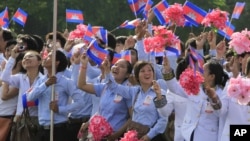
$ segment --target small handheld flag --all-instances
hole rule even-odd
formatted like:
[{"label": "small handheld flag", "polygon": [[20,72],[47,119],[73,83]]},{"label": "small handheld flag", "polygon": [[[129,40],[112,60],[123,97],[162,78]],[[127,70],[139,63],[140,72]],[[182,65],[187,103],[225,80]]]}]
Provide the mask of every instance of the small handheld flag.
[{"label": "small handheld flag", "polygon": [[137,15],[141,13],[141,11],[142,13],[146,5],[147,1],[148,0],[128,0],[128,3],[131,9],[135,16],[136,18],[137,16]]},{"label": "small handheld flag", "polygon": [[205,17],[207,13],[207,12],[202,9],[199,7],[188,1],[186,1],[183,7],[184,15],[186,19],[194,25],[197,26],[200,24]]},{"label": "small handheld flag", "polygon": [[227,22],[226,26],[227,27],[222,30],[218,30],[218,33],[227,39],[230,40],[231,35],[234,33],[235,28],[234,24],[233,26],[230,22]]},{"label": "small handheld flag", "polygon": [[232,18],[236,19],[240,19],[239,18],[244,8],[245,4],[245,2],[236,2],[236,4],[233,11]]},{"label": "small handheld flag", "polygon": [[168,8],[168,3],[164,0],[162,0],[162,1],[158,3],[158,4],[153,7],[153,11],[155,15],[159,21],[161,25],[165,25],[167,23],[164,13],[163,15],[163,11],[167,8]]},{"label": "small handheld flag", "polygon": [[21,25],[24,27],[25,24],[27,19],[28,14],[20,8],[18,8],[13,17],[12,20]]},{"label": "small handheld flag", "polygon": [[107,56],[109,52],[108,51],[103,49],[104,48],[99,47],[98,42],[97,44],[96,40],[93,40],[90,44],[88,50],[87,49],[87,54],[96,64],[101,65],[101,64],[103,61]]},{"label": "small handheld flag", "polygon": [[83,23],[84,21],[84,17],[82,11],[78,10],[76,10],[66,9],[66,20],[67,22],[78,23]]},{"label": "small handheld flag", "polygon": [[133,29],[137,26],[138,26],[141,21],[141,20],[142,19],[139,18],[135,19],[131,21],[126,20],[126,21],[119,26],[119,28],[132,29]]},{"label": "small handheld flag", "polygon": [[5,28],[8,28],[9,22],[8,9],[8,7],[6,7],[5,10],[0,13],[0,25]]}]

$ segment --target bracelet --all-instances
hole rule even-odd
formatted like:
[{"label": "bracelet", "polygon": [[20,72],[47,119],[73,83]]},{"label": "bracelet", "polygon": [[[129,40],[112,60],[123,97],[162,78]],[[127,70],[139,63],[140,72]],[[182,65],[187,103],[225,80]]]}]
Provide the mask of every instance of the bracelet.
[{"label": "bracelet", "polygon": [[[213,108],[216,110],[220,109],[222,105],[220,99],[219,100],[218,96],[215,96],[217,97],[209,98],[209,100]],[[216,100],[216,102],[212,102],[215,100]]]},{"label": "bracelet", "polygon": [[153,100],[156,108],[160,108],[164,107],[167,103],[167,99],[166,99],[165,95],[162,95],[162,99],[161,100],[157,100],[157,97],[153,98],[155,99]]},{"label": "bracelet", "polygon": [[163,73],[162,75],[163,75],[164,80],[170,80],[174,78],[175,76],[174,72],[173,71],[172,69],[171,71],[167,73]]}]

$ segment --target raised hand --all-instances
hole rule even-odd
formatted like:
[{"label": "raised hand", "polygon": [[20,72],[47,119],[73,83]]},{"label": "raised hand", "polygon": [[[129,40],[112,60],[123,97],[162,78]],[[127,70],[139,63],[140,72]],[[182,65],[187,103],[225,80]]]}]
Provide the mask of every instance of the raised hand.
[{"label": "raised hand", "polygon": [[207,40],[210,47],[210,49],[215,49],[216,47],[216,41],[217,37],[214,31],[209,31],[207,36]]},{"label": "raised hand", "polygon": [[163,58],[163,63],[162,61],[163,69],[163,73],[168,73],[172,71],[171,66],[170,68],[170,63],[167,57],[166,58],[166,54]]},{"label": "raised hand", "polygon": [[152,81],[153,85],[153,89],[156,94],[157,98],[157,99],[161,99],[161,89],[158,83],[154,80]]},{"label": "raised hand", "polygon": [[81,56],[80,61],[82,65],[82,67],[87,67],[88,62],[88,58],[86,54],[87,53],[83,53]]},{"label": "raised hand", "polygon": [[103,74],[106,74],[110,73],[110,62],[108,58],[105,58],[101,65],[101,70]]},{"label": "raised hand", "polygon": [[203,32],[205,33],[201,33],[197,38],[196,36],[196,41],[197,49],[200,50],[198,49],[203,49],[203,47],[207,38],[207,34],[208,36],[207,32]]}]

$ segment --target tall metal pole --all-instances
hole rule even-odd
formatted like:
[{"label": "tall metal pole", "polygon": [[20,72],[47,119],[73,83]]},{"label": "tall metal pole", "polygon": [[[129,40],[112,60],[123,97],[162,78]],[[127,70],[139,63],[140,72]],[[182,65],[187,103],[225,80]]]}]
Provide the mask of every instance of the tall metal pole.
[{"label": "tall metal pole", "polygon": [[[56,68],[54,67],[56,67],[55,63],[56,55],[56,40],[57,24],[57,0],[54,0],[53,9],[53,42],[52,59],[52,76],[56,75],[55,74]],[[54,125],[54,113],[51,109],[50,126],[50,141],[53,141],[53,137]],[[53,83],[52,87],[51,96],[51,101],[54,101],[55,99],[55,87]]]}]

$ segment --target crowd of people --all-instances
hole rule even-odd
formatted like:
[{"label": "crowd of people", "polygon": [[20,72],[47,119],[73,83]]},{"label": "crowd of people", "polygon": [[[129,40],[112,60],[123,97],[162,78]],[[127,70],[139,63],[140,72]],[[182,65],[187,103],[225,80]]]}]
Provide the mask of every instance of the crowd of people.
[{"label": "crowd of people", "polygon": [[[138,138],[143,141],[169,141],[165,134],[174,131],[174,141],[229,141],[229,128],[231,124],[250,124],[250,103],[244,104],[240,103],[237,97],[232,97],[228,94],[230,87],[229,82],[240,77],[248,79],[250,75],[250,52],[244,51],[240,54],[235,54],[234,50],[228,46],[225,40],[218,41],[215,31],[203,32],[199,35],[190,34],[190,38],[185,43],[181,40],[181,56],[166,54],[160,57],[155,57],[145,52],[143,42],[146,37],[152,36],[152,17],[148,17],[148,21],[143,21],[136,27],[134,35],[118,36],[108,33],[108,41],[106,45],[100,38],[96,38],[100,47],[109,52],[101,64],[97,65],[95,61],[87,55],[88,44],[81,39],[69,40],[67,33],[57,32],[55,47],[53,47],[53,33],[48,33],[44,39],[38,35],[20,34],[15,38],[10,30],[0,28],[0,65],[1,70],[0,115],[0,132],[0,141],[10,141],[12,137],[16,135],[13,131],[14,125],[23,122],[22,113],[28,109],[31,119],[38,129],[30,136],[32,141],[50,141],[51,110],[54,112],[54,128],[53,135],[54,141],[66,141],[91,140],[88,132],[89,120],[97,114],[105,118],[112,128],[113,133],[101,139],[111,141],[120,140],[124,135],[131,124],[141,124],[149,130],[142,135],[138,129]],[[193,47],[202,57],[204,62],[202,75],[203,81],[198,87],[198,94],[191,94],[181,86],[183,73],[192,66],[190,55]],[[131,60],[120,59],[113,64],[114,54],[128,50],[131,52]],[[170,115],[175,115],[174,128],[167,128]],[[53,84],[55,89],[55,100],[51,101]],[[52,49],[56,49],[55,64],[53,62]],[[51,69],[55,65],[55,76]],[[195,67],[199,66],[196,59]],[[245,89],[245,93],[250,92]],[[33,105],[28,104],[33,101]]]}]

